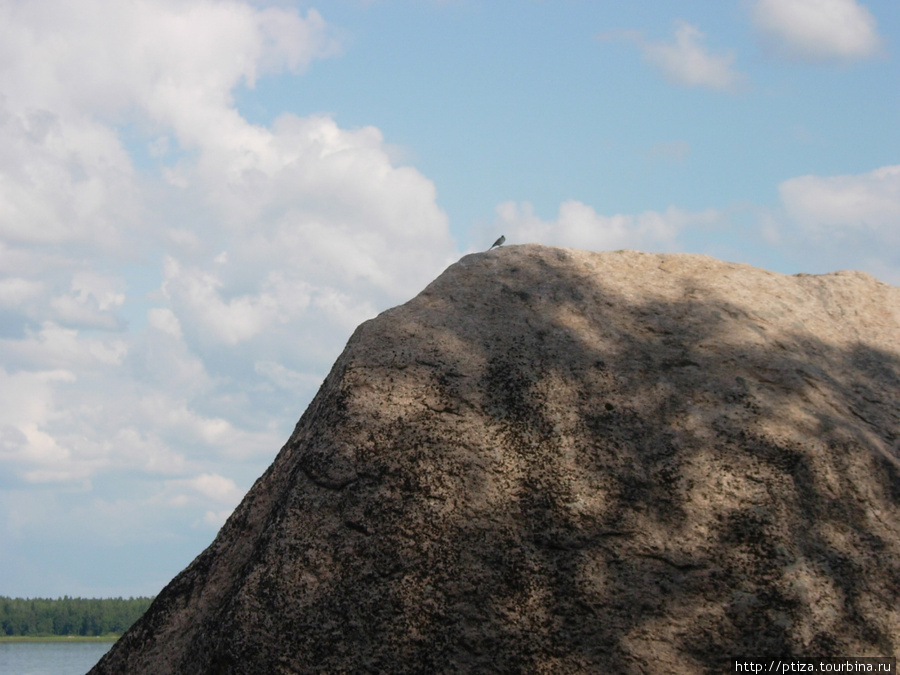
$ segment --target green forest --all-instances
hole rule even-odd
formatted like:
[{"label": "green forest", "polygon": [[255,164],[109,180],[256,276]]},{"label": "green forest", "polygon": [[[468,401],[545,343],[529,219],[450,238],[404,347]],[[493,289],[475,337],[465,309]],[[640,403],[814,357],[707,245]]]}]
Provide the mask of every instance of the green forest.
[{"label": "green forest", "polygon": [[120,635],[136,621],[149,607],[153,599],[145,597],[131,598],[90,599],[66,597],[55,599],[36,598],[32,599],[0,597],[0,637],[26,636],[31,637],[62,636],[89,636]]}]

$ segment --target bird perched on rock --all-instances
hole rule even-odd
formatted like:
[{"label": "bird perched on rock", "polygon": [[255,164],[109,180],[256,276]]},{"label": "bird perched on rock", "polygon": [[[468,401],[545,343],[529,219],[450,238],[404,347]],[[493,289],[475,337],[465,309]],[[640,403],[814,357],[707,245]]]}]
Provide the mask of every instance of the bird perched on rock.
[{"label": "bird perched on rock", "polygon": [[505,235],[501,235],[488,250],[501,246],[505,241]]}]

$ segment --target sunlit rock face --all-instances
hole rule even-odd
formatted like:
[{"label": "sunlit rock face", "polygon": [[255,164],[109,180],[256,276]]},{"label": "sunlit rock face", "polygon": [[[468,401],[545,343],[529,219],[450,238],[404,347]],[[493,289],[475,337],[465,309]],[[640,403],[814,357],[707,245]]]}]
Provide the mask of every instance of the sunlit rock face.
[{"label": "sunlit rock face", "polygon": [[900,291],[859,272],[787,276],[695,255],[654,255],[628,251],[597,253],[525,245],[465,256],[411,301],[359,326],[283,449],[206,551],[168,585],[147,613],[91,672],[98,673],[273,673],[374,672],[718,673],[738,656],[900,655]]}]

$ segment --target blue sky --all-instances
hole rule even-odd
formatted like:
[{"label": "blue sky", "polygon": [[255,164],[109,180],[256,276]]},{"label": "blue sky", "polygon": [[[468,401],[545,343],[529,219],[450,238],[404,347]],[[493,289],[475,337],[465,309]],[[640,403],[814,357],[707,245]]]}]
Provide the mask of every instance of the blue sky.
[{"label": "blue sky", "polygon": [[192,0],[0,0],[0,564],[0,596],[153,595],[209,543],[230,512],[274,457],[357,324],[413,296],[460,255],[485,248],[502,232],[510,244],[532,242],[597,250],[626,248],[702,253],[787,273],[862,269],[889,283],[900,284],[900,67],[900,6],[893,0],[779,0],[600,2],[572,0],[335,0],[325,3]]}]

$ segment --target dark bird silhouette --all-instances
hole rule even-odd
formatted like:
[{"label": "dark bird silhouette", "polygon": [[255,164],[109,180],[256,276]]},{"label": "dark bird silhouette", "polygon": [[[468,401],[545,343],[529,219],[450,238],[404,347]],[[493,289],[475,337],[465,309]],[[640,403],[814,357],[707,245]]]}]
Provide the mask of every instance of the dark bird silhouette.
[{"label": "dark bird silhouette", "polygon": [[501,246],[505,241],[505,235],[501,235],[488,250]]}]

